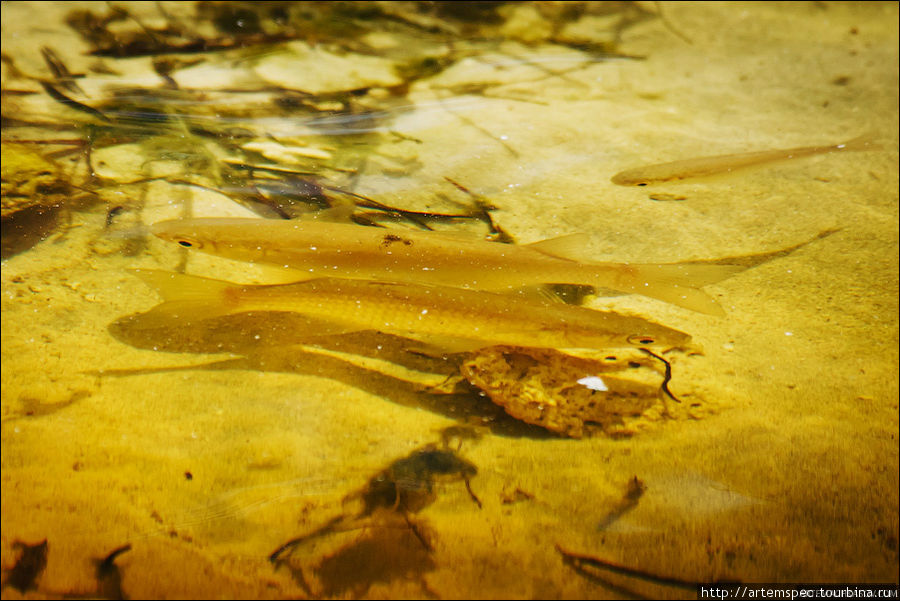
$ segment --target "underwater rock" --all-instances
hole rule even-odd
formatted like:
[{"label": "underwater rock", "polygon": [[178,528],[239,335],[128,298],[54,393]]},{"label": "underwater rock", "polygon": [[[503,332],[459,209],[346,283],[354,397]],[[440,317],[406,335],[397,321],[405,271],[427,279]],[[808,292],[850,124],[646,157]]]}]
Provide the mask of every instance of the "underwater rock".
[{"label": "underwater rock", "polygon": [[59,211],[69,199],[71,189],[59,165],[37,152],[29,144],[3,143],[2,148],[2,241],[2,258],[6,259],[35,245],[53,232],[57,225]]},{"label": "underwater rock", "polygon": [[[461,372],[468,381],[482,390],[511,416],[565,436],[580,438],[594,429],[612,436],[627,436],[635,432],[632,422],[641,417],[650,417],[650,409],[662,406],[658,386],[622,377],[625,371],[645,366],[642,361],[623,361],[619,358],[595,359],[575,357],[550,349],[495,346],[475,352],[461,365]],[[601,386],[578,383],[590,375],[591,382],[601,379],[607,390],[601,390]],[[606,375],[614,370],[621,375]]]},{"label": "underwater rock", "polygon": [[[313,94],[333,93],[377,86],[388,87],[399,85],[404,82],[394,73],[392,61],[372,56],[358,55],[340,56],[317,47],[311,47],[303,42],[296,41],[285,44],[283,52],[268,56],[258,62],[255,71],[264,81],[289,89],[300,90]],[[298,68],[298,62],[303,63],[303,68]]]},{"label": "underwater rock", "polygon": [[3,220],[18,212],[36,207],[42,207],[48,210],[61,202],[64,195],[70,190],[58,165],[35,150],[31,145],[11,143],[3,143],[2,148],[2,216]]}]

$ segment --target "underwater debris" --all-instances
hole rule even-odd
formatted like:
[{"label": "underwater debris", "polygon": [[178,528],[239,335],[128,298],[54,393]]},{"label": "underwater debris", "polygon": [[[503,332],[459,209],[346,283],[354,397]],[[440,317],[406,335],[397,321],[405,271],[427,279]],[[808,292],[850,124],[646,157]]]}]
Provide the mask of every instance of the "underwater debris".
[{"label": "underwater debris", "polygon": [[[632,436],[648,422],[658,421],[668,414],[668,408],[659,402],[659,386],[633,378],[635,369],[650,366],[646,361],[613,356],[607,359],[593,359],[571,356],[552,349],[496,346],[480,350],[468,356],[461,366],[461,373],[469,382],[483,391],[498,405],[515,418],[565,436],[579,438],[591,433],[600,432],[609,436]],[[600,373],[607,390],[603,391],[578,383],[585,375]]]},{"label": "underwater debris", "polygon": [[51,83],[40,81],[40,84],[51,98],[63,105],[67,107],[90,115],[106,123],[111,123],[112,121],[109,117],[102,112],[90,106],[75,100],[67,96],[61,92]]},{"label": "underwater debris", "polygon": [[463,481],[472,500],[481,509],[481,502],[473,492],[469,482],[477,473],[476,466],[449,450],[427,445],[395,461],[372,477],[362,489],[345,496],[341,507],[351,504],[355,509],[345,510],[311,532],[287,541],[268,556],[275,567],[287,566],[308,595],[328,596],[351,589],[357,596],[365,593],[374,582],[422,575],[437,566],[432,558],[433,545],[427,524],[411,517],[436,500],[435,490],[438,483],[444,481]]},{"label": "underwater debris", "polygon": [[512,491],[507,488],[504,488],[500,496],[501,505],[510,505],[526,501],[531,501],[535,499],[535,495],[525,490],[520,487],[516,486]]},{"label": "underwater debris", "polygon": [[471,214],[474,217],[482,221],[488,226],[491,240],[497,242],[509,244],[515,244],[515,239],[498,225],[494,221],[491,213],[498,208],[487,198],[479,194],[473,192],[458,182],[444,175],[446,181],[471,198],[474,204],[474,209]]},{"label": "underwater debris", "polygon": [[694,592],[702,583],[689,581],[674,577],[663,576],[644,570],[633,568],[597,557],[567,550],[558,543],[554,546],[562,557],[564,563],[572,568],[580,575],[605,587],[620,591],[638,598],[663,598],[659,590],[652,587],[663,587],[670,590],[674,588]]},{"label": "underwater debris", "polygon": [[11,569],[5,570],[6,574],[3,583],[3,587],[10,586],[22,593],[37,589],[36,582],[47,566],[48,542],[46,538],[40,543],[30,544],[17,540],[13,542],[12,547],[22,552]]},{"label": "underwater debris", "polygon": [[440,101],[441,106],[444,110],[452,115],[467,126],[472,128],[489,138],[493,140],[502,147],[513,157],[517,159],[521,157],[521,153],[501,137],[493,133],[485,127],[463,114],[452,109],[448,103]]},{"label": "underwater debris", "polygon": [[117,600],[129,598],[122,589],[122,578],[120,569],[115,562],[118,557],[132,549],[131,544],[125,544],[111,551],[107,556],[100,560],[96,561],[96,572],[97,588],[96,595],[102,599],[111,599]]},{"label": "underwater debris", "polygon": [[[418,211],[388,205],[363,195],[325,182],[314,172],[302,172],[274,165],[251,164],[225,159],[224,163],[231,168],[249,172],[251,180],[243,184],[241,191],[255,191],[248,196],[247,192],[235,194],[234,188],[219,191],[240,201],[262,203],[274,208],[283,219],[291,219],[311,216],[313,220],[331,221],[332,217],[339,216],[343,222],[353,221],[361,225],[379,225],[362,214],[347,210],[345,202],[326,194],[331,193],[347,199],[357,208],[371,209],[381,215],[408,221],[421,229],[430,230],[429,221],[452,222],[462,220],[485,220],[485,214],[490,221],[490,216],[484,207],[477,205],[467,213],[447,213],[432,211]],[[258,178],[253,174],[257,171],[282,176],[281,179]],[[297,211],[298,205],[306,205],[305,209]],[[309,207],[320,212],[310,214]]]},{"label": "underwater debris", "polygon": [[[378,145],[387,140],[387,135],[371,133],[378,119],[353,135],[346,131],[337,131],[337,136],[324,136],[325,146],[342,151],[336,154],[293,136],[276,143],[260,125],[272,116],[260,120],[260,102],[236,103],[229,97],[242,92],[235,90],[222,92],[182,90],[173,79],[173,71],[190,66],[191,62],[159,59],[157,71],[170,84],[164,89],[113,88],[106,98],[88,105],[59,91],[63,84],[34,78],[51,98],[67,107],[90,116],[91,120],[74,126],[80,130],[89,173],[97,184],[101,181],[91,163],[91,154],[100,149],[137,142],[139,151],[146,156],[142,170],[159,161],[180,161],[183,175],[191,177],[191,184],[215,189],[267,217],[293,218],[309,211],[309,205],[319,210],[336,204],[311,177],[329,171],[354,175],[359,170],[351,163],[365,161],[364,152],[376,156]],[[271,156],[280,149],[277,160],[289,167],[296,167],[291,174],[283,165],[274,165],[265,177],[258,177],[259,168],[242,174],[220,169],[218,157],[232,155],[226,161],[251,164],[257,156]],[[345,115],[337,115],[330,123],[341,123],[344,118],[359,123],[360,114],[356,107],[340,106]],[[114,176],[107,176],[102,183],[134,185],[151,178],[124,177],[124,181],[114,181]],[[392,115],[383,104],[376,111],[386,120]],[[340,183],[331,186],[329,191],[349,194]],[[322,115],[318,107],[304,107],[305,114]],[[365,203],[378,210],[391,209],[368,199]],[[288,109],[283,116],[294,118],[298,111]],[[184,183],[171,175],[166,180],[173,184]],[[422,227],[426,227],[410,213],[408,219]],[[397,216],[404,214],[400,209],[389,212]],[[417,166],[410,162],[404,169],[412,170]],[[236,120],[248,127],[231,126]],[[307,126],[315,127],[316,123],[307,119]],[[299,177],[299,173],[307,173],[309,177]],[[273,175],[280,166],[281,174]]]},{"label": "underwater debris", "polygon": [[622,499],[601,519],[597,527],[598,532],[608,529],[614,523],[637,506],[646,489],[644,482],[635,476],[628,481],[625,492]]},{"label": "underwater debris", "polygon": [[[137,185],[161,179],[175,185],[187,183],[218,191],[269,219],[291,219],[351,201],[362,210],[351,217],[359,224],[379,225],[382,220],[404,220],[424,230],[434,222],[453,223],[459,220],[481,220],[494,240],[511,243],[512,237],[493,221],[489,202],[449,179],[460,190],[470,195],[474,207],[461,212],[393,206],[354,191],[363,176],[409,176],[422,166],[417,155],[423,139],[391,129],[392,120],[412,109],[406,96],[414,82],[437,76],[463,59],[495,52],[503,40],[577,48],[583,57],[586,41],[566,35],[569,25],[583,19],[612,18],[598,29],[614,31],[616,40],[623,30],[654,14],[635,3],[614,3],[600,7],[588,2],[569,2],[564,10],[549,8],[546,3],[484,2],[467,7],[449,3],[305,3],[197,2],[176,7],[159,4],[71,10],[65,22],[91,46],[91,55],[111,59],[90,66],[90,73],[116,74],[115,59],[149,56],[162,85],[149,87],[122,86],[111,76],[105,93],[86,99],[85,73],[75,73],[51,47],[40,48],[47,72],[40,77],[17,70],[11,57],[3,55],[11,78],[23,78],[60,104],[79,113],[49,127],[64,127],[81,135],[78,145],[59,152],[60,156],[82,152],[90,182],[97,188],[118,184]],[[130,143],[146,158],[138,173],[127,176],[107,169],[99,176],[91,159],[97,152]],[[377,61],[383,75],[372,79],[370,69],[332,68],[320,74],[330,81],[283,79],[289,74],[311,74],[319,61]],[[546,77],[568,77],[526,58],[512,57],[542,71]],[[194,70],[214,73],[218,84],[204,89]],[[540,37],[522,25],[523,15],[542,23]],[[616,41],[604,41],[606,56],[616,55]],[[267,168],[257,164],[262,156],[277,163]],[[222,169],[223,165],[253,165],[253,169]],[[600,59],[598,55],[578,62],[583,66]],[[489,84],[465,93],[484,93]],[[572,85],[583,85],[577,78],[567,78]]]},{"label": "underwater debris", "polygon": [[117,205],[115,206],[109,207],[106,214],[105,225],[108,229],[112,224],[116,217],[127,209],[122,205]]},{"label": "underwater debris", "polygon": [[[235,128],[220,119],[228,110],[234,110],[234,102],[224,108],[187,90],[116,90],[95,109],[69,99],[54,89],[48,90],[56,99],[85,113],[99,112],[107,122],[95,125],[85,125],[86,160],[99,149],[136,142],[138,151],[146,157],[137,178],[125,176],[118,182],[108,175],[103,183],[130,185],[162,180],[174,185],[187,184],[216,191],[267,218],[292,219],[351,201],[359,207],[381,212],[391,218],[404,219],[423,229],[430,229],[426,220],[477,220],[481,215],[412,210],[390,206],[350,190],[352,178],[361,174],[355,163],[365,163],[365,152],[374,157],[388,136],[368,132],[319,136],[323,143],[318,145],[292,138],[281,143],[273,142],[252,115],[234,117],[248,124],[249,128]],[[153,164],[162,161],[171,163],[165,169],[181,169],[182,176],[143,177]],[[277,164],[258,164],[259,157],[278,158]],[[356,221],[372,224],[371,220],[354,215]],[[410,163],[404,169],[404,173],[417,167]],[[324,178],[325,171],[336,177]],[[223,153],[232,156],[218,158]]]},{"label": "underwater debris", "polygon": [[76,77],[83,77],[83,75],[77,76],[71,73],[64,63],[52,48],[46,47],[42,47],[41,53],[48,67],[54,75],[56,82],[70,92],[84,96],[84,92],[77,84]]},{"label": "underwater debris", "polygon": [[2,146],[2,222],[2,259],[6,258],[28,249],[46,237],[56,229],[58,218],[63,209],[72,202],[72,186],[62,166],[54,160],[39,152],[30,144],[4,142]]},{"label": "underwater debris", "polygon": [[646,348],[639,349],[639,350],[663,363],[665,367],[664,378],[660,386],[660,393],[664,393],[669,398],[678,403],[682,403],[669,389],[668,385],[672,378],[672,370],[670,362]]},{"label": "underwater debris", "polygon": [[61,165],[37,151],[33,145],[28,144],[3,142],[2,147],[2,210],[2,217],[4,221],[18,212],[39,207],[48,210],[59,207],[71,190]]},{"label": "underwater debris", "polygon": [[[269,46],[294,40],[310,40],[360,54],[372,54],[376,50],[365,35],[373,31],[386,31],[405,39],[414,47],[430,44],[449,44],[462,38],[489,41],[507,38],[527,44],[552,43],[588,50],[600,54],[616,54],[618,42],[625,30],[644,20],[659,17],[636,2],[567,2],[563,8],[544,2],[376,2],[293,3],[211,2],[196,2],[189,26],[158,3],[155,7],[165,24],[153,26],[124,7],[109,5],[106,15],[80,9],[71,11],[66,19],[69,26],[93,47],[91,55],[121,58],[170,54],[210,53],[259,46]],[[573,35],[568,25],[578,24],[579,34]]]},{"label": "underwater debris", "polygon": [[[89,10],[74,10],[67,16],[66,22],[87,41],[95,46],[90,53],[95,56],[125,58],[166,54],[182,54],[201,53],[238,48],[258,44],[269,44],[293,39],[288,33],[265,34],[252,27],[238,27],[237,22],[248,23],[252,21],[243,10],[238,12],[225,6],[219,14],[214,16],[217,25],[232,35],[205,38],[196,34],[197,29],[184,27],[155,3],[167,21],[166,27],[149,27],[124,7],[110,5],[108,15],[98,15]],[[137,26],[135,30],[113,29],[108,26],[130,20]],[[198,8],[206,3],[198,2]],[[228,26],[229,21],[234,27]]]}]

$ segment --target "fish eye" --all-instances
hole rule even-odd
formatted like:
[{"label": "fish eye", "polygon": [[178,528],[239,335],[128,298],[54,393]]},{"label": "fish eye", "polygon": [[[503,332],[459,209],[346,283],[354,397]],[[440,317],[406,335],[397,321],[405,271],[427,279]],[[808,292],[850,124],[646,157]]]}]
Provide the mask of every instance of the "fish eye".
[{"label": "fish eye", "polygon": [[627,339],[629,343],[641,346],[647,346],[656,343],[656,339],[652,336],[642,335],[640,336],[631,336]]},{"label": "fish eye", "polygon": [[197,241],[185,238],[179,238],[175,240],[181,247],[187,248],[202,248],[202,244]]},{"label": "fish eye", "polygon": [[647,184],[647,182],[637,182],[636,185],[639,186],[646,186]]}]

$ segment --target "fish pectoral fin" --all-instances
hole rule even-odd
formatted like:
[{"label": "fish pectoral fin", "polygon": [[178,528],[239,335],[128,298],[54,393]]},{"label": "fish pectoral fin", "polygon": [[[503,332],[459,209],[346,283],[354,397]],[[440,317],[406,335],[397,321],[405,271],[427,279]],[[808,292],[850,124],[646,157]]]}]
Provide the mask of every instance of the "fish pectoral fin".
[{"label": "fish pectoral fin", "polygon": [[439,357],[443,355],[472,352],[491,345],[483,341],[446,335],[424,334],[417,332],[405,332],[397,334],[414,341],[418,344],[407,346],[405,350],[432,357]]},{"label": "fish pectoral fin", "polygon": [[558,295],[547,285],[543,284],[532,285],[496,291],[496,293],[515,298],[527,300],[534,302],[554,303],[565,304],[565,300]]},{"label": "fish pectoral fin", "polygon": [[589,237],[583,233],[575,233],[523,245],[543,254],[572,261],[585,262],[589,262],[584,258],[585,249],[588,245]]},{"label": "fish pectoral fin", "polygon": [[219,297],[234,284],[225,281],[153,269],[133,269],[128,271],[140,279],[159,294],[167,302],[215,301]]},{"label": "fish pectoral fin", "polygon": [[277,265],[273,265],[262,263],[254,263],[253,266],[255,273],[251,274],[254,279],[267,284],[285,284],[314,279],[321,276],[315,275],[307,271]]}]

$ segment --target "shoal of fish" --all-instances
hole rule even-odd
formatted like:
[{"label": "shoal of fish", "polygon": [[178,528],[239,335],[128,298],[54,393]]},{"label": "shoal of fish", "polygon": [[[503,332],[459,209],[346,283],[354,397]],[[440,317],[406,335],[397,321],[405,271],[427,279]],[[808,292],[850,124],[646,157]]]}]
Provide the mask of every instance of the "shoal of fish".
[{"label": "shoal of fish", "polygon": [[[152,270],[138,270],[134,273],[159,292],[165,301],[152,310],[159,317],[177,319],[204,319],[224,315],[259,311],[299,313],[316,320],[323,335],[372,330],[406,337],[448,352],[473,350],[487,346],[506,345],[563,349],[646,348],[690,348],[690,335],[640,317],[564,304],[550,295],[534,294],[537,285],[572,284],[646,296],[706,314],[724,316],[722,308],[701,289],[745,269],[738,265],[706,263],[643,264],[593,262],[581,257],[585,236],[576,234],[525,245],[507,245],[455,233],[386,229],[317,220],[220,219],[165,220],[150,227],[155,235],[191,250],[279,269],[281,285],[242,285],[218,280]],[[632,169],[613,176],[612,182],[622,185],[644,185],[707,177],[769,163],[845,150],[877,150],[867,135],[843,144],[707,157]]]},{"label": "shoal of fish", "polygon": [[690,335],[640,317],[565,304],[546,294],[535,294],[537,284],[579,284],[626,293],[636,293],[716,316],[724,314],[720,306],[698,287],[722,280],[745,268],[739,266],[708,264],[636,264],[591,262],[577,258],[585,239],[577,234],[526,245],[507,245],[468,236],[436,232],[387,229],[318,221],[222,218],[163,221],[150,227],[155,235],[191,250],[277,268],[286,284],[246,285],[154,270],[138,270],[134,273],[159,292],[165,302],[152,310],[158,315],[181,319],[204,319],[222,315],[261,311],[284,311],[300,313],[330,325],[322,331],[329,334],[373,330],[398,335],[453,353],[497,345],[508,345],[565,349],[642,348],[690,348]]}]

